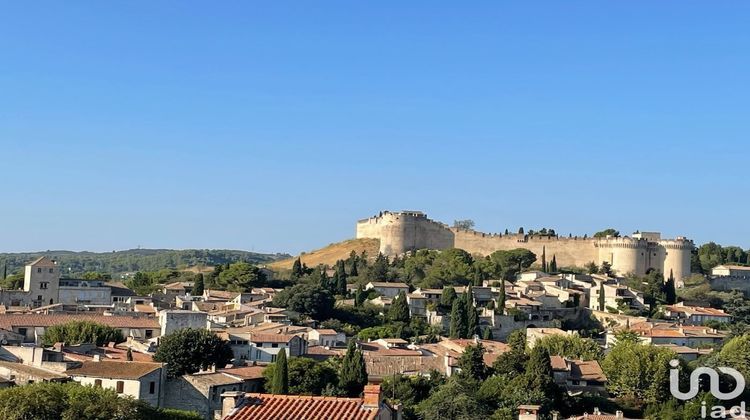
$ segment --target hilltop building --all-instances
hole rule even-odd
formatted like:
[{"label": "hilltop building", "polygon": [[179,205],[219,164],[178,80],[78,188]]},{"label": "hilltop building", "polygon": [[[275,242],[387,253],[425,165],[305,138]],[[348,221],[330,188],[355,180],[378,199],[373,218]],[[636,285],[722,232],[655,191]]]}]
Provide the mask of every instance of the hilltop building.
[{"label": "hilltop building", "polygon": [[617,273],[623,275],[627,274],[644,275],[650,269],[660,270],[667,278],[671,273],[678,282],[691,274],[690,263],[693,241],[682,237],[671,239],[662,239],[659,232],[644,232],[622,237],[590,238],[547,236],[516,234],[491,234],[455,228],[428,218],[426,214],[418,211],[407,211],[395,212],[385,211],[377,215],[357,222],[356,238],[372,238],[380,240],[380,252],[389,256],[396,256],[411,250],[459,248],[473,254],[488,255],[497,250],[527,249],[540,256],[544,250],[548,258],[554,255],[559,266],[583,266],[591,262],[598,264],[607,261]]}]

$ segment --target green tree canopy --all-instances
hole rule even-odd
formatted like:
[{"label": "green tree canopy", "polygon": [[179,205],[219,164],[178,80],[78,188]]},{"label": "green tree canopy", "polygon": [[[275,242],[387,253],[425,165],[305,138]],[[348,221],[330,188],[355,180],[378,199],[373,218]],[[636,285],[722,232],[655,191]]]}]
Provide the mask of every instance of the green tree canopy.
[{"label": "green tree canopy", "polygon": [[361,394],[367,382],[368,377],[363,355],[361,350],[357,349],[355,340],[350,340],[347,351],[343,359],[339,376],[339,388],[347,395],[351,397],[356,397]]},{"label": "green tree canopy", "polygon": [[605,238],[608,236],[614,237],[618,237],[620,236],[620,232],[615,229],[611,228],[610,228],[597,232],[592,236],[595,238]]},{"label": "green tree canopy", "polygon": [[406,295],[402,290],[394,299],[389,309],[387,317],[389,321],[394,322],[401,322],[408,323],[410,319],[410,315],[409,308]]},{"label": "green tree canopy", "polygon": [[266,280],[265,276],[258,267],[245,262],[238,262],[229,265],[229,267],[224,270],[219,274],[218,281],[219,286],[228,290],[238,292],[244,292],[248,291],[254,287],[260,287],[264,285]]},{"label": "green tree canopy", "polygon": [[[318,362],[312,359],[304,357],[293,357],[288,359],[288,393],[292,395],[322,395],[325,389],[329,387],[335,387],[338,382],[338,374],[331,361]],[[278,358],[277,362],[271,364],[263,370],[266,390],[273,393],[273,382],[276,375],[278,363]]]},{"label": "green tree canopy", "polygon": [[545,348],[550,355],[555,355],[575,359],[586,360],[598,360],[602,358],[603,352],[598,343],[591,339],[587,338],[583,338],[575,334],[573,335],[554,335],[546,337],[540,340],[535,344],[535,348],[538,346]]},{"label": "green tree canopy", "polygon": [[154,360],[158,362],[167,363],[167,372],[169,377],[177,377],[187,373],[194,373],[202,369],[206,369],[212,365],[222,368],[228,364],[234,356],[228,343],[220,338],[210,331],[203,329],[184,328],[176,331],[160,338],[160,343],[154,356]]},{"label": "green tree canopy", "polygon": [[272,379],[271,393],[276,394],[280,394],[284,395],[289,393],[289,375],[286,354],[286,350],[282,349],[278,354],[275,364],[274,375]]},{"label": "green tree canopy", "polygon": [[7,388],[0,390],[0,418],[7,420],[148,420],[156,418],[166,420],[199,420],[203,418],[196,413],[177,410],[164,410],[156,409],[141,401],[135,400],[131,397],[122,397],[113,390],[99,387],[83,386],[76,382],[63,383],[49,382],[41,382],[27,385]]},{"label": "green tree canopy", "polygon": [[297,285],[287,288],[275,295],[273,301],[274,306],[285,307],[289,309],[311,317],[317,320],[324,320],[330,318],[332,311],[334,302],[334,298],[329,291],[317,284],[297,284]]},{"label": "green tree canopy", "polygon": [[57,342],[64,342],[68,344],[75,345],[85,343],[94,343],[98,346],[103,346],[110,342],[119,343],[125,341],[119,330],[106,325],[89,321],[71,321],[66,323],[54,325],[47,328],[43,337],[43,342],[45,346],[50,346]]}]

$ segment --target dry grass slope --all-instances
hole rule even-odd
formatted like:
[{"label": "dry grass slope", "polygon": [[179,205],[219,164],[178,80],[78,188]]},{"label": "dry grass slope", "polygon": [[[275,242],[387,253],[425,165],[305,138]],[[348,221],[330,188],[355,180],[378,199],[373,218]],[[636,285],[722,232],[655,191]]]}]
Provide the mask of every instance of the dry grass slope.
[{"label": "dry grass slope", "polygon": [[[369,257],[373,257],[377,256],[379,249],[379,239],[361,238],[363,239],[354,239],[332,244],[320,249],[300,255],[301,261],[311,268],[320,264],[327,264],[331,266],[338,260],[348,258],[352,250],[359,254],[365,251]],[[282,260],[267,264],[267,267],[273,270],[283,270],[291,268],[296,257],[290,259]]]}]

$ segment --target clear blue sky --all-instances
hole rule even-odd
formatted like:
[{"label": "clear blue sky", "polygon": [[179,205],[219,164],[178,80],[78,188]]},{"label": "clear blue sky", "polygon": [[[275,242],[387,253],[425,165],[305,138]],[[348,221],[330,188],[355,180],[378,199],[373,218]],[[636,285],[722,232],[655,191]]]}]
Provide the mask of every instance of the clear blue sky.
[{"label": "clear blue sky", "polygon": [[102,2],[5,2],[0,13],[0,251],[63,249],[104,251],[137,247],[228,248],[295,253],[354,236],[355,221],[386,209],[421,209],[437,220],[474,219],[479,230],[555,227],[559,233],[587,234],[612,225],[625,233],[638,229],[750,247],[748,154],[750,127],[750,2],[655,1],[476,2],[440,6],[435,2],[194,2],[178,1]]}]

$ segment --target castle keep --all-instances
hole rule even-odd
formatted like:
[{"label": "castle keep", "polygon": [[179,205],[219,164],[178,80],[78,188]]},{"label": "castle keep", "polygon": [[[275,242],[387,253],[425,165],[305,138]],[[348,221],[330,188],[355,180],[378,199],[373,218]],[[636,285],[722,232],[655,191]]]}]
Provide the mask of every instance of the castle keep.
[{"label": "castle keep", "polygon": [[555,256],[558,266],[583,266],[591,262],[598,264],[607,261],[617,273],[623,275],[629,273],[643,275],[650,269],[660,270],[667,277],[671,272],[678,281],[691,275],[690,264],[693,242],[683,237],[672,239],[661,239],[659,232],[637,233],[631,236],[599,238],[572,238],[552,236],[532,236],[520,234],[500,235],[453,228],[445,224],[431,220],[424,213],[416,211],[395,212],[385,211],[377,215],[357,222],[357,238],[374,238],[380,240],[380,252],[393,257],[413,249],[436,249],[459,248],[473,254],[488,255],[495,251],[523,248],[534,252],[539,258],[544,250],[548,260]]}]

